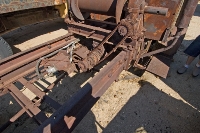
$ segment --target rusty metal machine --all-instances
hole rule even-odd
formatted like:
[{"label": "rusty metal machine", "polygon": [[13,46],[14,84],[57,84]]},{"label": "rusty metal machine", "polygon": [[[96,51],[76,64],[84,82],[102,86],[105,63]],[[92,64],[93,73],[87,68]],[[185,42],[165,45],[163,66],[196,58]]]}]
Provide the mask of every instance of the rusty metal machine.
[{"label": "rusty metal machine", "polygon": [[[104,93],[107,89],[118,77],[123,70],[127,70],[131,67],[135,67],[141,69],[149,71],[159,76],[166,78],[171,58],[175,53],[184,37],[191,18],[199,0],[70,0],[66,1],[58,2],[65,5],[64,11],[59,8],[59,12],[64,12],[64,20],[68,26],[69,33],[66,35],[28,50],[4,59],[0,61],[0,96],[9,92],[22,107],[22,109],[6,123],[0,127],[0,131],[4,130],[24,113],[26,112],[29,116],[34,118],[41,126],[33,132],[71,132],[96,102]],[[99,73],[68,101],[62,106],[45,94],[52,89],[55,84],[65,75],[75,72],[85,72],[91,70],[97,65],[108,58],[112,58],[106,66],[99,71]],[[47,118],[43,112],[38,108],[42,102],[46,102],[52,107],[57,110],[53,115]],[[37,80],[45,80],[45,76],[53,76],[57,75],[57,80],[44,89],[39,89],[38,86],[43,86]],[[26,97],[19,89],[16,84],[20,83],[37,96],[31,100]],[[51,0],[46,0],[42,3],[37,1],[34,8],[45,6],[52,6],[55,1]],[[17,11],[16,5],[9,11],[8,5],[0,7],[3,18],[5,13]],[[22,10],[28,6],[20,6]]]}]

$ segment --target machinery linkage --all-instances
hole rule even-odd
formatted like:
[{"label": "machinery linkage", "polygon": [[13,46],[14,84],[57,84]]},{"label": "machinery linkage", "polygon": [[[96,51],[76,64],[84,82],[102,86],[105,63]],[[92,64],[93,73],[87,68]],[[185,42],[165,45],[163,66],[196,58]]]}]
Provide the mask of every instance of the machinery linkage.
[{"label": "machinery linkage", "polygon": [[[68,26],[69,33],[68,34],[13,56],[0,61],[0,96],[10,93],[14,99],[18,102],[22,109],[6,123],[0,127],[0,132],[4,131],[7,127],[19,118],[22,114],[26,113],[35,120],[41,126],[33,132],[37,133],[46,132],[44,133],[72,132],[81,120],[115,80],[117,80],[119,75],[123,70],[127,70],[131,67],[135,67],[149,71],[163,77],[167,76],[167,70],[162,69],[167,65],[162,63],[159,57],[180,44],[181,40],[185,33],[189,22],[187,20],[189,16],[186,12],[193,13],[194,9],[187,8],[184,10],[180,10],[186,7],[197,4],[198,0],[193,0],[186,2],[184,6],[179,2],[175,3],[174,9],[169,2],[166,7],[161,7],[161,3],[156,6],[152,6],[151,2],[143,0],[95,0],[88,2],[90,0],[68,0],[69,11],[65,19]],[[109,60],[108,64],[101,70],[87,83],[68,101],[62,105],[46,95],[49,91],[53,89],[53,86],[59,82],[61,78],[74,72],[80,73],[89,71],[105,60]],[[48,118],[43,111],[39,108],[43,102],[44,102],[57,111]],[[21,92],[27,89],[36,95],[31,99]],[[50,83],[46,79],[52,76],[56,76],[56,80]],[[161,25],[159,20],[155,20],[157,17],[162,18],[166,25]],[[148,57],[148,63],[141,63],[141,59]],[[21,89],[16,85],[20,84],[26,89]],[[110,55],[115,57],[113,59],[109,59]],[[159,43],[160,48],[154,46]],[[158,69],[155,64],[160,64]],[[183,15],[179,15],[181,11]],[[162,55],[157,55],[161,53]]]}]

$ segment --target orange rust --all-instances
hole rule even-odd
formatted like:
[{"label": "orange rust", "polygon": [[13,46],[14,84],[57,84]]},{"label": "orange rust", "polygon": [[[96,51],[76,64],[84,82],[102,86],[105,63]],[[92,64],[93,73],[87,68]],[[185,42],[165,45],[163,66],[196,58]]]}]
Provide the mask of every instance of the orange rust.
[{"label": "orange rust", "polygon": [[[167,16],[163,16],[154,14],[145,14],[144,16],[145,28],[147,29],[146,36],[148,38],[156,40],[160,40],[162,36],[166,29],[166,28],[170,28],[170,27],[173,22],[171,21],[175,16],[176,10],[179,5],[181,1],[182,0],[180,0],[176,2],[172,0],[165,1],[163,0],[147,0],[148,6],[163,7],[169,8],[169,10]],[[153,29],[155,30],[152,30]]]}]

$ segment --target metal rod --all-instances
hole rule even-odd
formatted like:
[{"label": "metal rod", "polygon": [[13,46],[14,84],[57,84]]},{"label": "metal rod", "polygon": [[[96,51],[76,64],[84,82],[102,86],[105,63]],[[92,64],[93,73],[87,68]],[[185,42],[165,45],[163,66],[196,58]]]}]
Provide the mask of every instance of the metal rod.
[{"label": "metal rod", "polygon": [[168,8],[160,7],[146,6],[144,12],[147,13],[161,15],[166,16],[168,12]]},{"label": "metal rod", "polygon": [[124,59],[127,53],[123,51],[120,53],[106,66],[90,81],[82,88],[81,88],[79,92],[75,95],[67,102],[61,107],[35,131],[33,132],[36,133],[56,133],[63,132],[68,133],[72,131],[78,124],[91,108],[96,102],[105,92],[108,88],[113,82],[113,81],[117,79],[120,73],[123,71],[124,67]]}]

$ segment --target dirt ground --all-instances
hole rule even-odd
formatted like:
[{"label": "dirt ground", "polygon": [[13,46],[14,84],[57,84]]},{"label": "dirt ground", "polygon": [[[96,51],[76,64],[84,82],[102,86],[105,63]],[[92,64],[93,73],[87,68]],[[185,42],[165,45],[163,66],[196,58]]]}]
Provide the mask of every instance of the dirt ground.
[{"label": "dirt ground", "polygon": [[[76,133],[154,133],[200,133],[200,81],[200,76],[195,78],[191,77],[192,70],[198,59],[195,60],[187,72],[182,75],[178,75],[176,72],[179,67],[184,64],[187,57],[182,51],[200,34],[199,25],[200,27],[200,4],[199,4],[191,21],[188,31],[184,40],[176,55],[174,57],[174,61],[171,66],[167,79],[160,78],[148,72],[145,72],[142,77],[137,77],[132,74],[132,69],[123,72],[120,76],[120,81],[113,83],[110,87],[76,128],[73,132]],[[4,37],[9,43],[14,45],[13,48],[15,52],[27,49],[37,44],[39,39],[42,42],[67,33],[67,27],[62,21],[56,21],[47,24],[37,25],[30,29],[23,28],[17,31],[16,34],[9,35],[9,34]],[[90,79],[94,76],[94,73],[85,73],[81,74],[73,74],[65,78],[57,85],[50,94],[48,95],[62,104],[72,96],[82,86]],[[0,98],[0,124],[17,112],[20,108],[13,99],[8,99],[9,95],[7,95]],[[9,127],[4,133],[27,133],[32,131],[39,126],[31,119],[24,115],[23,117]],[[50,115],[54,110],[42,106],[43,109],[47,109],[45,113]]]}]

